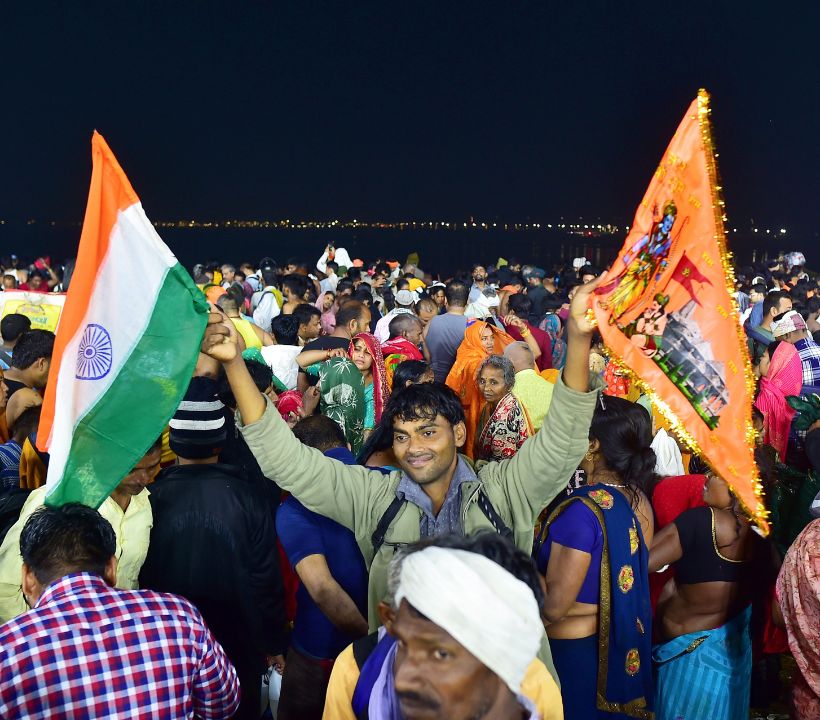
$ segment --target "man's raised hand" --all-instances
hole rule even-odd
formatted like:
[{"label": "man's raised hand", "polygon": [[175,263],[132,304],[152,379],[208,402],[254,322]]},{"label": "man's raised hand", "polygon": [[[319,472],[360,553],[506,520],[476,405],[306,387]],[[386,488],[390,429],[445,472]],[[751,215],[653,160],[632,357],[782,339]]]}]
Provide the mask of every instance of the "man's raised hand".
[{"label": "man's raised hand", "polygon": [[207,324],[200,348],[203,353],[222,363],[230,362],[240,355],[237,342],[238,335],[232,321],[218,309],[212,306],[212,310],[209,315]]}]

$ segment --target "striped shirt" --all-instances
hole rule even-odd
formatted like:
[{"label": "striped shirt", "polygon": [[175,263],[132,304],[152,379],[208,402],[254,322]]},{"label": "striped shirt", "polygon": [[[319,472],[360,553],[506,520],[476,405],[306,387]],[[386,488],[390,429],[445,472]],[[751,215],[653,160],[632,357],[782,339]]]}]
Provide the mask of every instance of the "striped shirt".
[{"label": "striped shirt", "polygon": [[22,447],[15,440],[10,440],[4,444],[0,445],[0,491],[11,490],[20,487],[20,482],[19,469]]}]

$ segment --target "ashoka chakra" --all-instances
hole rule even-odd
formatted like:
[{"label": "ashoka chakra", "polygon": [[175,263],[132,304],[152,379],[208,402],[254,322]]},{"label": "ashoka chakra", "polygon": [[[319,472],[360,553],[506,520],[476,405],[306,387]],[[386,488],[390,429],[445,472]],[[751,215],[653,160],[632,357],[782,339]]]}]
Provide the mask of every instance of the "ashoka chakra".
[{"label": "ashoka chakra", "polygon": [[83,332],[78,351],[76,378],[80,380],[97,380],[106,376],[111,369],[113,361],[113,355],[111,338],[107,330],[99,324],[89,323]]}]

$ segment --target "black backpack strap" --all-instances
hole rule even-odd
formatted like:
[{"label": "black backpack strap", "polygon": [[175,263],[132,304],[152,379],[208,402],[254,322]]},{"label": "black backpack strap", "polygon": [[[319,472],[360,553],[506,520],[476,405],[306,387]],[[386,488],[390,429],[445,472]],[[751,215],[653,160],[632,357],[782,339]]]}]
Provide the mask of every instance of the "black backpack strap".
[{"label": "black backpack strap", "polygon": [[375,648],[378,643],[378,631],[358,639],[352,643],[352,648],[355,661],[360,671],[364,664]]},{"label": "black backpack strap", "polygon": [[385,512],[380,519],[371,537],[371,541],[374,555],[377,553],[384,541],[387,532],[391,524],[406,501],[404,498],[397,495],[392,501]]},{"label": "black backpack strap", "polygon": [[490,522],[495,530],[504,538],[512,539],[513,535],[512,530],[508,527],[492,505],[483,488],[481,488],[478,494],[477,503],[479,508]]},{"label": "black backpack strap", "polygon": [[12,355],[7,352],[3,350],[0,350],[0,358],[6,365],[11,366],[12,360]]}]

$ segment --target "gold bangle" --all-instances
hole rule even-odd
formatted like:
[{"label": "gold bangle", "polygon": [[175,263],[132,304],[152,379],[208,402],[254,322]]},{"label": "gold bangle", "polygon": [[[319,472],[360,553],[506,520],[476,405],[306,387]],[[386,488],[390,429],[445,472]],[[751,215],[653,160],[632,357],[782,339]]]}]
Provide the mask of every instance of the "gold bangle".
[{"label": "gold bangle", "polygon": [[530,336],[531,334],[530,330],[526,328],[520,331],[521,336],[525,338]]}]

